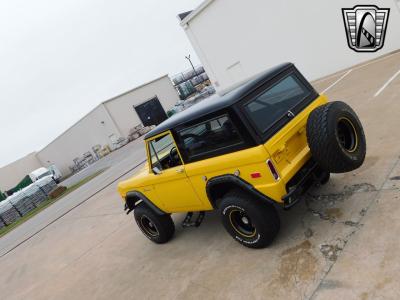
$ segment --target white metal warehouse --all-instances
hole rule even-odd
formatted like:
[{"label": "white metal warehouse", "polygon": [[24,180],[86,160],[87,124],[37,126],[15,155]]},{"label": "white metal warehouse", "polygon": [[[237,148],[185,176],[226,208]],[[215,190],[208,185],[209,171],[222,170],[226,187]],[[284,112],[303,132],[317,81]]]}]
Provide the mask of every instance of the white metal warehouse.
[{"label": "white metal warehouse", "polygon": [[73,160],[87,152],[92,152],[94,145],[111,146],[117,139],[127,137],[131,129],[140,124],[149,125],[157,124],[167,118],[166,113],[180,98],[167,74],[158,78],[101,103],[85,116],[41,150],[18,160],[0,169],[0,190],[4,191],[12,188],[25,176],[39,167],[55,164],[61,171],[65,175],[70,173],[70,167],[74,164]]},{"label": "white metal warehouse", "polygon": [[18,160],[0,168],[0,191],[4,192],[14,187],[27,175],[34,170],[39,168],[43,166],[37,157],[37,153],[33,152],[23,157]]},{"label": "white metal warehouse", "polygon": [[[96,145],[111,145],[121,137],[126,138],[132,128],[140,124],[149,125],[156,124],[166,118],[165,112],[171,108],[179,99],[178,95],[168,75],[165,75],[106,101],[97,106],[89,113],[48,145],[37,153],[38,159],[42,162],[44,166],[54,164],[65,174],[70,172],[69,168],[73,163],[74,158],[82,156],[82,154],[92,150],[92,147]],[[161,119],[158,121],[153,119],[159,116],[153,115],[156,111],[157,105],[161,104]],[[141,116],[139,110],[147,105],[151,107]]]},{"label": "white metal warehouse", "polygon": [[[293,62],[309,80],[313,80],[392,51],[400,49],[400,0],[361,1],[345,0],[321,0],[299,1],[294,0],[274,1],[255,0],[249,1],[215,0],[205,0],[200,6],[191,12],[179,15],[183,27],[200,60],[218,93],[222,94],[246,79],[268,68],[283,62]],[[356,53],[348,47],[342,13],[342,8],[351,8],[358,4],[369,5],[376,5],[382,8],[390,8],[390,12],[385,43],[383,49],[373,53]]]}]

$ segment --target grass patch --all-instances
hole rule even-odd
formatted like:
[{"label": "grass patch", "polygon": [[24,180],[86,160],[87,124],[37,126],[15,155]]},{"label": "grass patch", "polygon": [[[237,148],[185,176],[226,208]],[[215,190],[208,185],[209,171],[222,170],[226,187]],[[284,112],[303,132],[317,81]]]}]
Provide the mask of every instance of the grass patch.
[{"label": "grass patch", "polygon": [[85,178],[79,182],[73,185],[62,193],[61,195],[56,198],[52,199],[49,198],[44,201],[37,207],[22,217],[17,220],[13,223],[7,226],[0,229],[0,237],[4,236],[6,234],[36,215],[37,214],[46,208],[64,197],[75,190],[87,183],[105,171],[107,169],[103,169]]}]

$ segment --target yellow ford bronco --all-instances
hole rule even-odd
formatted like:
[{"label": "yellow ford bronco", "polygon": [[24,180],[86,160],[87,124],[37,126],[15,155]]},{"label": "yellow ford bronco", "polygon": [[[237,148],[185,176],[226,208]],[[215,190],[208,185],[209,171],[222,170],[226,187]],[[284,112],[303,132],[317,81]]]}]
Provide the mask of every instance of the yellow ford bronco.
[{"label": "yellow ford bronco", "polygon": [[[269,245],[279,231],[280,223],[277,207],[288,209],[301,199],[301,195],[313,184],[325,184],[329,179],[330,173],[348,172],[361,166],[365,158],[366,142],[362,126],[354,111],[345,103],[338,101],[328,103],[325,95],[319,95],[292,63],[284,63],[263,73],[223,96],[213,96],[166,120],[145,136],[147,162],[144,168],[132,178],[119,183],[118,190],[125,202],[125,209],[129,212],[133,210],[136,223],[145,236],[156,243],[164,243],[172,239],[175,229],[171,213],[187,212],[182,226],[198,226],[204,218],[204,212],[216,209],[227,232],[240,243],[250,248],[261,248]],[[193,213],[198,217],[192,222]]]}]

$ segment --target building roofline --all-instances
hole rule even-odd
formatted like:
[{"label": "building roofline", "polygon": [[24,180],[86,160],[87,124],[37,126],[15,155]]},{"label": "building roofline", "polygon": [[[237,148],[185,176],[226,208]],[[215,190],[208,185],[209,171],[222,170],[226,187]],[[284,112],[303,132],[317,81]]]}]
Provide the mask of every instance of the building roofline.
[{"label": "building roofline", "polygon": [[166,74],[161,76],[160,76],[150,81],[144,83],[134,88],[122,93],[115,96],[107,100],[103,101],[97,105],[87,113],[76,121],[75,123],[70,126],[45,146],[40,149],[41,150],[35,151],[35,153],[39,154],[45,149],[56,141],[63,136],[70,130],[74,127],[94,111],[101,106],[105,107],[104,103],[105,104],[114,100],[120,97],[152,83],[159,80],[169,76],[170,75]]},{"label": "building roofline", "polygon": [[102,102],[101,103],[101,104],[105,104],[114,100],[116,100],[115,99],[130,93],[138,89],[148,85],[166,77],[169,77],[168,73],[158,77],[150,81],[144,83],[127,91],[112,97],[112,98],[109,99]]},{"label": "building roofline", "polygon": [[2,169],[6,168],[23,159],[33,155],[33,156],[37,156],[37,151],[34,151],[32,152],[22,156],[15,160],[11,162],[4,165],[0,165],[0,169]]},{"label": "building roofline", "polygon": [[[195,17],[201,12],[208,6],[213,2],[216,0],[205,0],[188,15],[182,20],[181,20],[180,24],[183,28],[186,25]],[[178,18],[179,20],[179,17]]]},{"label": "building roofline", "polygon": [[188,11],[178,14],[178,19],[181,21],[187,17],[192,11],[191,9],[190,11]]}]

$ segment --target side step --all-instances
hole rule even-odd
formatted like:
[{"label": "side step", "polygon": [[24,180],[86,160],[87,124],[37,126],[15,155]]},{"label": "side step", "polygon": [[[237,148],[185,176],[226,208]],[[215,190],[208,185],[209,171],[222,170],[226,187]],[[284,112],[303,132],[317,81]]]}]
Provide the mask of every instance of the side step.
[{"label": "side step", "polygon": [[205,213],[204,211],[200,211],[195,221],[192,221],[193,213],[194,212],[188,212],[186,216],[181,225],[182,225],[183,228],[192,227],[199,227],[204,219],[205,215]]}]

